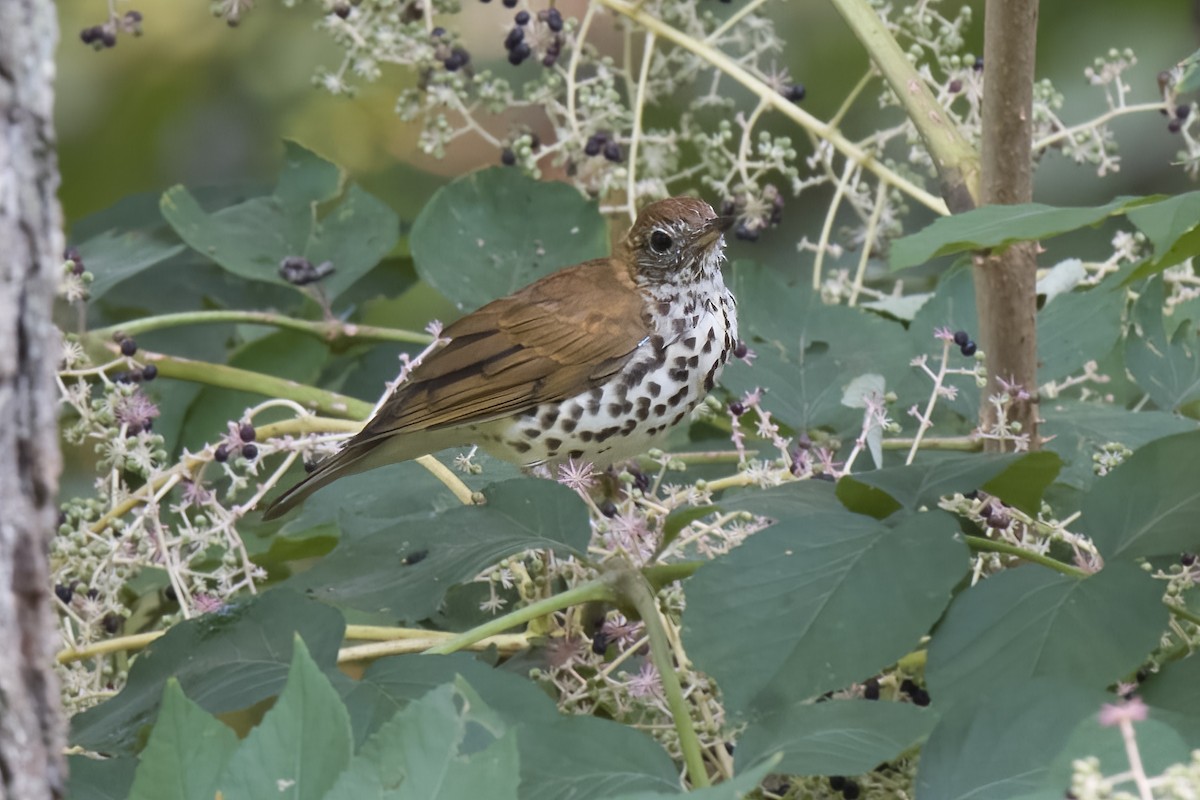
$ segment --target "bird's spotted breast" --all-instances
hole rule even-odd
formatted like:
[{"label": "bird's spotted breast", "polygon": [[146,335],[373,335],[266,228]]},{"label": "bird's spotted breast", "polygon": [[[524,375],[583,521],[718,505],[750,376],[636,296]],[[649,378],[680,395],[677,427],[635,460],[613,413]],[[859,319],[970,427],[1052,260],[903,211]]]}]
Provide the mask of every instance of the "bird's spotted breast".
[{"label": "bird's spotted breast", "polygon": [[605,383],[560,402],[544,403],[514,417],[478,426],[480,446],[497,457],[528,466],[563,463],[570,459],[607,465],[644,453],[673,426],[680,423],[715,384],[737,341],[737,323],[734,299],[719,279],[708,285],[699,285],[649,306],[650,323],[656,332],[645,339],[619,373]]}]

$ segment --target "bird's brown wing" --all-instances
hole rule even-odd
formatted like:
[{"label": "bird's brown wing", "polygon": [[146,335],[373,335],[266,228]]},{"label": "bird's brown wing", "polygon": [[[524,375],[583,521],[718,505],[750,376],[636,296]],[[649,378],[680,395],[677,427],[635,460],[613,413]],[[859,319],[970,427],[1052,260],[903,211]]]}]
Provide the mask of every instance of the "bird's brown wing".
[{"label": "bird's brown wing", "polygon": [[519,412],[543,402],[564,400],[591,388],[621,369],[647,335],[642,296],[619,261],[605,259],[585,263],[553,274],[508,297],[490,303],[448,327],[444,334],[451,342],[430,355],[392,395],[355,440],[365,442],[414,431],[438,429],[491,420]]}]

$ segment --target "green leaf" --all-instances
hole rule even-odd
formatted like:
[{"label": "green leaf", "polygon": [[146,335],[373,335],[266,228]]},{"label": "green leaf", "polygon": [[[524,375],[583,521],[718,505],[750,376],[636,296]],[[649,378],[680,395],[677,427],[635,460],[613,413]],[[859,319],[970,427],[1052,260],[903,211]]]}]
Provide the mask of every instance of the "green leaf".
[{"label": "green leaf", "polygon": [[737,772],[757,764],[779,752],[784,756],[776,771],[790,775],[855,775],[869,772],[881,763],[892,759],[927,736],[937,722],[937,716],[932,710],[905,703],[862,700],[834,700],[782,707],[752,722],[738,740],[735,761]]},{"label": "green leaf", "polygon": [[516,737],[501,724],[497,726],[489,709],[476,697],[449,683],[429,692],[388,721],[369,739],[325,798],[329,800],[366,800],[385,797],[400,800],[456,800],[460,798],[481,797],[516,800],[519,777]]},{"label": "green leaf", "polygon": [[[964,493],[981,488],[1022,509],[1036,514],[1039,509],[1042,493],[1053,480],[1062,462],[1054,453],[1039,452],[1018,454],[975,454],[963,456],[951,456],[912,465],[889,468],[845,476],[837,482],[838,497],[852,510],[885,516],[900,508],[915,510],[923,506],[934,506],[940,497],[960,492]],[[885,493],[896,502],[889,504],[878,500],[871,489]]]},{"label": "green leaf", "polygon": [[1057,481],[1083,490],[1095,481],[1093,456],[1107,443],[1120,443],[1133,450],[1159,438],[1197,429],[1195,423],[1158,411],[1133,412],[1117,406],[1101,403],[1059,399],[1041,401],[1041,412],[1045,419],[1040,431],[1046,441],[1044,447],[1060,456],[1065,465]]},{"label": "green leaf", "polygon": [[1164,292],[1162,281],[1155,280],[1147,283],[1133,309],[1133,319],[1142,334],[1135,330],[1127,337],[1125,350],[1127,367],[1137,383],[1162,410],[1176,410],[1200,400],[1200,347],[1195,328],[1188,322],[1181,323],[1170,340],[1166,335],[1162,315]]},{"label": "green leaf", "polygon": [[71,743],[86,749],[113,754],[133,753],[142,731],[154,723],[167,679],[175,677],[186,695],[211,714],[243,709],[277,693],[282,688],[292,656],[293,637],[302,636],[320,663],[333,667],[345,631],[341,615],[335,610],[290,591],[275,589],[252,599],[197,618],[176,624],[138,656],[129,672],[127,685],[113,698],[72,718]]},{"label": "green leaf", "polygon": [[1178,731],[1183,734],[1191,747],[1200,747],[1200,657],[1193,653],[1181,660],[1162,665],[1157,673],[1152,674],[1139,686],[1139,696],[1158,711],[1178,715],[1177,719],[1171,720]]},{"label": "green leaf", "polygon": [[683,633],[689,654],[699,669],[716,678],[731,714],[765,712],[868,677],[909,651],[940,616],[969,562],[965,544],[954,536],[958,526],[942,511],[909,516],[892,526],[849,512],[772,513],[776,524],[755,534],[729,553],[701,567],[688,582],[688,605],[683,617]]},{"label": "green leaf", "polygon": [[78,755],[69,755],[67,759],[69,770],[69,778],[66,796],[74,800],[127,800],[138,763],[133,757],[120,757],[101,759]]},{"label": "green leaf", "polygon": [[1007,205],[988,205],[963,213],[939,218],[922,230],[894,241],[889,252],[892,271],[919,265],[938,257],[966,251],[1002,247],[1021,241],[1043,240],[1084,227],[1097,225],[1109,217],[1155,201],[1160,197],[1133,197],[1123,196],[1099,207],[1055,207],[1039,203]]},{"label": "green leaf", "polygon": [[286,586],[309,591],[331,603],[390,614],[401,620],[422,620],[436,611],[449,587],[469,580],[485,568],[510,555],[529,549],[550,549],[560,554],[584,554],[591,533],[585,504],[570,490],[546,479],[522,478],[496,484],[485,491],[486,505],[453,508],[423,522],[407,521],[340,544],[335,550],[312,569],[287,580]]},{"label": "green leaf", "polygon": [[1121,318],[1125,305],[1125,291],[1112,280],[1087,291],[1076,291],[1060,295],[1046,305],[1038,314],[1037,325],[1038,354],[1039,358],[1038,377],[1039,384],[1059,379],[1078,372],[1085,361],[1102,359],[1115,345],[1121,334]]},{"label": "green leaf", "polygon": [[[737,775],[715,785],[685,793],[687,800],[744,800],[751,797],[760,797],[756,790],[765,778],[774,771],[779,759],[775,757],[749,770],[739,770]],[[605,798],[605,800],[674,800],[685,795],[677,791],[668,792],[640,791]]]},{"label": "green leaf", "polygon": [[956,596],[930,645],[926,673],[930,693],[940,709],[971,701],[982,685],[995,692],[1013,691],[1032,676],[1069,679],[1081,686],[1102,688],[1134,670],[1156,645],[1169,615],[1161,602],[1162,587],[1138,567],[1126,562],[1110,562],[1102,571],[1083,580],[1032,566],[1000,572]]},{"label": "green leaf", "polygon": [[231,729],[207,713],[185,696],[176,679],[167,680],[160,712],[146,747],[142,753],[129,800],[212,800],[218,787],[218,779],[238,744],[237,736]]},{"label": "green leaf", "polygon": [[1128,212],[1129,219],[1147,236],[1154,248],[1154,257],[1140,264],[1123,282],[1128,284],[1157,273],[1196,254],[1200,232],[1196,225],[1200,217],[1200,190],[1166,198],[1145,207],[1132,209]]},{"label": "green leaf", "polygon": [[178,185],[164,193],[160,206],[163,216],[190,247],[215,261],[226,270],[248,280],[291,286],[277,272],[281,261],[288,256],[305,257],[315,266],[329,260],[336,270],[319,284],[334,299],[378,263],[391,250],[399,236],[399,219],[389,208],[354,184],[344,189],[338,168],[294,142],[286,142],[284,169],[273,195],[256,197],[209,215],[186,188]]},{"label": "green leaf", "polygon": [[565,183],[536,181],[511,168],[491,168],[468,174],[439,189],[415,220],[409,237],[417,274],[466,312],[512,292],[558,269],[608,254],[608,231],[595,203],[585,200],[577,190]]},{"label": "green leaf", "polygon": [[1083,516],[1079,525],[1092,539],[1106,559],[1127,559],[1141,556],[1172,555],[1195,550],[1198,538],[1196,522],[1200,509],[1200,484],[1195,480],[1200,471],[1200,430],[1159,439],[1138,449],[1127,461],[1110,473],[1096,480],[1082,505]]},{"label": "green leaf", "polygon": [[347,712],[330,682],[309,654],[302,639],[296,637],[293,659],[283,691],[257,727],[248,734],[230,760],[219,782],[227,798],[279,798],[283,800],[321,800],[351,760],[352,736]]},{"label": "green leaf", "polygon": [[604,800],[622,793],[649,791],[678,793],[679,780],[676,766],[660,745],[643,732],[609,720],[583,716],[567,716],[548,724],[522,726],[519,732],[519,749],[521,757],[521,800]]},{"label": "green leaf", "polygon": [[[1022,793],[1041,789],[1069,735],[1081,721],[1097,713],[1101,705],[1113,699],[1107,693],[1071,682],[1037,679],[1006,689],[989,685],[982,677],[975,687],[974,702],[965,702],[942,711],[942,718],[922,749],[916,780],[916,797],[944,800],[1011,800]],[[1067,787],[1059,788],[1059,799]]]}]

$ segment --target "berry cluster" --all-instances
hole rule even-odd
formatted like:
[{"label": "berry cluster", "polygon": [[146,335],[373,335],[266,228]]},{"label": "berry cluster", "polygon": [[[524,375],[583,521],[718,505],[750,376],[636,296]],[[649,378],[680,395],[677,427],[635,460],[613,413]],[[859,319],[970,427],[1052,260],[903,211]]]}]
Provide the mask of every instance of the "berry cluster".
[{"label": "berry cluster", "polygon": [[119,17],[114,15],[104,24],[84,28],[80,33],[80,39],[85,44],[91,45],[97,50],[115,47],[118,33],[123,32],[138,36],[142,34],[142,26],[143,16],[139,11],[131,10]]},{"label": "berry cluster", "polygon": [[258,448],[256,444],[257,432],[253,425],[247,422],[237,426],[236,436],[229,436],[227,441],[220,444],[216,447],[213,457],[219,463],[227,462],[232,452],[238,450],[247,461],[252,461],[258,456]]},{"label": "berry cluster", "polygon": [[[1182,129],[1191,112],[1191,106],[1186,104],[1180,104],[1175,108],[1174,113],[1167,126],[1169,132],[1175,134],[1179,133]],[[1170,114],[1167,110],[1163,108],[1163,114]]]},{"label": "berry cluster", "polygon": [[854,780],[841,776],[831,776],[829,779],[830,788],[835,791],[840,792],[845,800],[854,800],[860,796],[861,792],[861,787]]},{"label": "berry cluster", "polygon": [[723,216],[732,216],[737,218],[734,228],[734,234],[737,239],[747,241],[757,241],[766,229],[778,226],[781,222],[785,201],[783,195],[775,185],[769,183],[762,186],[759,193],[744,192],[733,198],[727,198],[722,201],[720,212]]},{"label": "berry cluster", "polygon": [[584,151],[587,156],[592,157],[602,154],[605,159],[613,163],[621,163],[623,159],[623,153],[619,144],[608,131],[600,131],[590,136],[585,145]]},{"label": "berry cluster", "polygon": [[[564,28],[564,21],[560,11],[555,8],[548,8],[538,12],[537,19],[551,35],[545,35],[539,30],[529,28],[532,18],[529,11],[521,10],[514,17],[514,25],[507,34],[503,43],[508,55],[508,61],[515,66],[523,63],[534,54],[533,35],[545,40],[541,61],[544,67],[553,67],[562,52],[563,41],[560,35]],[[516,6],[516,0],[504,0],[504,6],[511,8]]]},{"label": "berry cluster", "polygon": [[966,331],[960,330],[953,334],[953,341],[960,349],[961,354],[966,357],[971,357],[977,352],[977,346]]}]

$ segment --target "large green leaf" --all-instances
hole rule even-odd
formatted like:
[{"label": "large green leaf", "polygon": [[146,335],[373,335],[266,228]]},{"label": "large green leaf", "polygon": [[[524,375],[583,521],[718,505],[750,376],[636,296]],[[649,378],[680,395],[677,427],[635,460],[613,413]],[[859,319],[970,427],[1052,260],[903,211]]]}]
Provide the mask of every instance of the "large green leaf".
[{"label": "large green leaf", "polygon": [[[759,785],[770,773],[774,772],[777,759],[771,759],[749,770],[739,770],[734,777],[712,786],[685,793],[687,800],[744,800],[748,798],[760,796],[757,791]],[[677,791],[658,792],[654,791],[640,791],[612,796],[607,796],[604,800],[675,800],[685,795]]]},{"label": "large green leaf", "polygon": [[1096,207],[1056,207],[1038,203],[984,206],[970,211],[939,218],[921,231],[901,238],[893,243],[890,252],[890,266],[894,270],[917,266],[937,257],[967,251],[1007,246],[1016,242],[1046,239],[1084,227],[1093,226],[1116,214],[1126,213],[1129,209],[1157,201],[1158,197],[1120,197],[1107,204]]},{"label": "large green leaf", "polygon": [[1195,551],[1200,540],[1196,523],[1200,508],[1200,483],[1195,479],[1200,472],[1200,430],[1156,440],[1140,448],[1123,464],[1094,483],[1082,505],[1083,517],[1078,525],[1091,537],[1106,559],[1161,555],[1176,555],[1185,551]]},{"label": "large green leaf", "polygon": [[682,622],[688,652],[699,668],[717,680],[728,708],[733,714],[762,713],[868,677],[910,650],[940,616],[968,564],[967,546],[955,537],[955,520],[942,512],[911,515],[892,526],[849,512],[803,511],[791,514],[777,506],[774,525],[755,534],[729,553],[701,567],[687,583],[688,603]]},{"label": "large green leaf", "polygon": [[439,189],[414,221],[409,240],[418,275],[466,312],[512,292],[557,269],[608,254],[608,231],[595,203],[585,200],[577,190],[564,183],[536,181],[513,169],[491,168],[468,174]]},{"label": "large green leaf", "polygon": [[1183,734],[1191,747],[1200,747],[1200,658],[1194,653],[1181,660],[1165,664],[1139,687],[1139,693],[1144,701],[1162,712],[1179,716],[1171,721],[1179,732]]},{"label": "large green leaf", "polygon": [[333,603],[388,614],[402,620],[422,620],[436,611],[449,587],[469,580],[482,570],[509,555],[529,549],[551,549],[562,554],[584,554],[591,533],[585,505],[572,491],[549,480],[525,478],[501,482],[485,490],[486,505],[454,508],[426,520],[405,521],[352,540],[344,541],[314,568],[290,579],[285,585],[310,592]]},{"label": "large green leaf", "polygon": [[785,706],[753,721],[738,740],[735,762],[738,772],[771,758],[773,754],[782,754],[783,758],[776,771],[791,775],[855,775],[868,772],[880,764],[892,759],[928,735],[938,720],[933,710],[905,703],[862,700],[834,700],[825,702]]},{"label": "large green leaf", "polygon": [[1013,568],[988,578],[954,598],[930,645],[926,673],[929,691],[940,709],[971,701],[983,685],[996,692],[1013,691],[1032,676],[1069,679],[1083,687],[1102,688],[1134,670],[1157,644],[1169,615],[1161,602],[1162,587],[1138,567],[1126,562],[1112,562],[1098,573],[1082,580],[1038,567]]},{"label": "large green leaf", "polygon": [[349,763],[352,755],[352,737],[348,715],[333,686],[309,654],[302,640],[297,637],[285,687],[274,705],[239,745],[219,782],[226,798],[278,798],[282,800],[321,800]]},{"label": "large green leaf", "polygon": [[[1101,705],[1113,698],[1096,688],[1086,688],[1065,678],[1061,680],[1038,679],[1005,689],[994,687],[981,678],[975,687],[974,702],[965,702],[943,711],[941,720],[922,748],[916,781],[916,797],[943,800],[1008,800],[1043,787],[1051,767],[1072,731],[1086,718],[1098,712]],[[1059,788],[1059,799],[1065,789]]]},{"label": "large green leaf", "polygon": [[[837,484],[837,495],[853,510],[881,517],[901,508],[915,510],[923,506],[933,506],[941,496],[983,488],[1006,502],[1036,514],[1045,488],[1053,481],[1062,462],[1055,454],[1042,452],[1015,454],[979,454],[964,456],[952,456],[906,466],[894,467],[842,477]],[[871,488],[887,494],[894,502],[882,504],[873,498]]]},{"label": "large green leaf", "polygon": [[1167,413],[1152,411],[1133,412],[1117,406],[1093,402],[1083,402],[1061,399],[1042,400],[1041,412],[1045,420],[1040,429],[1045,441],[1044,448],[1060,455],[1065,465],[1057,481],[1083,490],[1095,481],[1093,456],[1107,443],[1120,443],[1134,450],[1156,439],[1196,429],[1196,424]]},{"label": "large green leaf", "polygon": [[1148,206],[1132,209],[1128,213],[1129,219],[1147,236],[1154,248],[1154,257],[1143,262],[1125,279],[1125,283],[1130,283],[1157,273],[1186,259],[1200,253],[1200,229],[1196,223],[1200,218],[1200,193],[1195,191],[1167,198]]},{"label": "large green leaf", "polygon": [[1057,296],[1038,314],[1037,323],[1038,354],[1039,358],[1038,384],[1060,379],[1080,371],[1084,362],[1103,358],[1118,341],[1121,331],[1121,317],[1125,303],[1125,290],[1109,281],[1088,291],[1074,291]]},{"label": "large green leaf", "polygon": [[178,185],[164,193],[160,206],[163,216],[190,247],[215,261],[225,269],[245,279],[282,285],[291,285],[279,275],[280,262],[287,257],[304,257],[316,266],[328,260],[336,270],[319,284],[334,298],[374,267],[392,249],[399,236],[399,219],[388,207],[355,185],[343,186],[343,177],[337,167],[295,143],[285,143],[285,165],[273,194],[251,199],[209,214],[186,188]]},{"label": "large green leaf", "polygon": [[[455,800],[478,797],[516,800],[519,774],[516,738],[463,683],[458,689],[450,682],[431,691],[389,720],[369,739],[325,797],[329,800],[366,800],[388,798],[399,800]],[[479,731],[481,741],[467,742],[472,731]]]},{"label": "large green leaf", "polygon": [[332,667],[343,638],[344,622],[337,611],[291,591],[276,589],[251,600],[175,625],[139,655],[132,665],[126,687],[115,697],[72,718],[71,743],[91,750],[113,754],[133,753],[140,734],[154,722],[167,679],[175,677],[186,695],[208,712],[219,713],[242,709],[277,693],[283,685],[292,656],[294,636],[302,637],[319,663]]},{"label": "large green leaf", "polygon": [[172,678],[166,684],[161,709],[146,747],[142,753],[129,800],[212,800],[218,787],[218,779],[239,743],[234,731],[210,715],[185,696],[178,682]]},{"label": "large green leaf", "polygon": [[1138,384],[1162,410],[1169,411],[1194,404],[1200,399],[1200,344],[1197,340],[1197,331],[1189,321],[1180,324],[1171,339],[1167,338],[1162,315],[1164,290],[1161,279],[1147,282],[1134,308],[1133,318],[1141,333],[1131,332],[1126,341],[1126,366]]},{"label": "large green leaf", "polygon": [[79,755],[68,756],[69,776],[67,795],[72,800],[127,800],[137,767],[137,760],[132,757],[118,757],[99,760],[91,757]]}]

